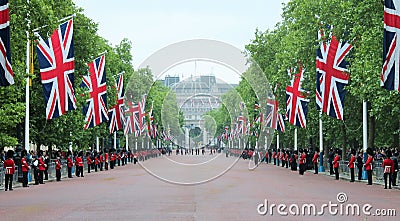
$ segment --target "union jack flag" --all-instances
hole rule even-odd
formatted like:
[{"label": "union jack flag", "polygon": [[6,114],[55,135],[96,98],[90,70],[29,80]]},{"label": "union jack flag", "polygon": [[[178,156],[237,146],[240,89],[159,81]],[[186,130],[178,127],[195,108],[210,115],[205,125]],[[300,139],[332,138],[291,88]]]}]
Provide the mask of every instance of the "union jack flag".
[{"label": "union jack flag", "polygon": [[286,87],[286,105],[287,109],[286,113],[286,117],[292,125],[295,125],[302,128],[306,128],[306,118],[308,111],[308,104],[309,100],[305,98],[304,93],[306,92],[302,88],[302,82],[304,79],[304,70],[302,66],[299,67],[299,72],[293,75],[292,70],[288,70],[289,76],[294,76],[291,80],[291,84]]},{"label": "union jack flag", "polygon": [[14,84],[14,75],[11,64],[10,41],[10,20],[9,11],[8,0],[0,0],[0,66],[1,64],[0,73],[0,86],[8,86]]},{"label": "union jack flag", "polygon": [[139,121],[140,130],[140,134],[141,134],[145,131],[146,127],[146,113],[145,109],[146,95],[143,95],[142,100],[138,105],[139,105],[138,119]]},{"label": "union jack flag", "polygon": [[116,104],[110,109],[108,114],[109,116],[109,128],[110,134],[123,128],[124,122],[125,124],[124,111],[124,89],[123,74],[119,74],[117,78],[115,88],[116,86],[117,92],[117,97]]},{"label": "union jack flag", "polygon": [[265,121],[266,125],[264,126],[272,128],[279,131],[284,132],[285,130],[285,126],[283,118],[283,115],[279,113],[279,106],[278,101],[271,99],[267,99],[266,114]]},{"label": "union jack flag", "polygon": [[148,131],[149,137],[154,138],[156,137],[155,130],[154,120],[153,111],[153,102],[150,109],[150,110],[148,114],[149,120],[149,124],[147,125],[148,129]]},{"label": "union jack flag", "polygon": [[83,109],[83,113],[85,116],[85,129],[92,128],[100,124],[100,123],[108,121],[107,99],[106,88],[106,83],[105,60],[105,56],[103,55],[94,60],[94,61],[88,64],[89,68],[90,76],[84,76],[81,85],[81,87],[90,89],[89,90],[90,97],[87,101],[87,105]]},{"label": "union jack flag", "polygon": [[383,59],[383,66],[381,76],[380,85],[388,90],[396,90],[400,92],[400,54],[400,50],[399,43],[397,43],[398,39],[400,42],[400,1],[396,0],[385,0],[384,11],[384,36]]},{"label": "union jack flag", "polygon": [[39,36],[39,41],[37,47],[37,51],[44,94],[46,105],[46,119],[51,119],[56,118],[64,114],[68,111],[76,109],[76,101],[74,89],[74,57],[73,34],[73,20],[69,20],[59,26],[59,28],[55,30],[49,39],[45,41]]},{"label": "union jack flag", "polygon": [[128,114],[127,118],[126,116],[124,132],[125,135],[134,133],[135,137],[139,137],[140,135],[140,129],[138,116],[139,110],[139,105],[133,105],[133,103],[129,101],[127,110],[124,112]]},{"label": "union jack flag", "polygon": [[318,110],[322,109],[323,112],[342,121],[343,119],[343,109],[345,96],[346,92],[344,87],[348,84],[349,76],[347,67],[349,63],[344,60],[345,56],[349,53],[352,48],[351,44],[344,42],[339,42],[334,35],[330,41],[323,41],[324,35],[322,30],[319,31],[319,39],[322,39],[322,42],[317,50],[316,63],[316,101]]}]

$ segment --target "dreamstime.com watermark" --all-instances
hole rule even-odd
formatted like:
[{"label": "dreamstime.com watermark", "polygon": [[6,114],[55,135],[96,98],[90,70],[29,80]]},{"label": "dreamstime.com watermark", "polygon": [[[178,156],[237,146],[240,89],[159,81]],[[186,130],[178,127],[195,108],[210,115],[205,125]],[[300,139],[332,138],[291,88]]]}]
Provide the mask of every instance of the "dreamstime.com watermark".
[{"label": "dreamstime.com watermark", "polygon": [[290,205],[282,203],[278,204],[274,203],[270,203],[266,198],[263,203],[257,205],[257,213],[260,215],[268,215],[272,216],[276,215],[283,216],[321,216],[325,215],[338,216],[373,216],[388,217],[392,217],[396,216],[396,209],[374,209],[372,205],[367,203],[365,204],[351,203],[347,203],[348,198],[346,193],[340,192],[342,193],[338,193],[336,198],[337,202],[328,201],[328,203],[324,203],[318,206],[313,203],[296,204],[296,203]]}]

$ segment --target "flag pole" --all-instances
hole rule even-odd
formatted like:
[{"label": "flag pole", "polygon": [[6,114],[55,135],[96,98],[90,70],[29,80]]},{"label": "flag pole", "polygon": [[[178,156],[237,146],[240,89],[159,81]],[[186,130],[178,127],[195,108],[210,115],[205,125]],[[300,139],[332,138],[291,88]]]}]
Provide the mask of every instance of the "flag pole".
[{"label": "flag pole", "polygon": [[[364,99],[363,102],[363,147],[364,161],[366,161],[367,157],[368,140],[367,135],[367,103]],[[367,172],[364,168],[362,175],[362,179],[367,179]]]},{"label": "flag pole", "polygon": [[96,150],[98,153],[100,148],[99,147],[100,144],[99,143],[99,137],[96,137]]},{"label": "flag pole", "polygon": [[319,168],[319,172],[325,172],[324,167],[323,161],[324,157],[323,137],[323,130],[322,113],[322,109],[319,114],[319,147],[320,151]]},{"label": "flag pole", "polygon": [[[29,31],[27,31],[26,32],[27,37],[26,54],[26,75],[27,73],[25,92],[26,92],[25,101],[26,102],[25,107],[26,111],[25,116],[25,140],[24,147],[25,145],[25,150],[29,151],[29,130],[30,112],[29,106],[30,100],[30,96],[29,98],[30,90],[30,78],[29,76],[31,71],[30,70],[30,54],[31,50],[30,49],[31,43]],[[28,30],[29,30],[30,25],[30,21],[28,18]],[[29,0],[28,0],[28,4],[29,2]]]},{"label": "flag pole", "polygon": [[280,143],[279,131],[277,131],[277,140],[276,143],[277,141],[276,147],[278,151],[279,148],[279,141]]},{"label": "flag pole", "polygon": [[126,150],[129,150],[129,146],[128,142],[129,142],[128,134],[126,134],[125,139],[125,145],[126,143],[125,147],[126,145]]}]

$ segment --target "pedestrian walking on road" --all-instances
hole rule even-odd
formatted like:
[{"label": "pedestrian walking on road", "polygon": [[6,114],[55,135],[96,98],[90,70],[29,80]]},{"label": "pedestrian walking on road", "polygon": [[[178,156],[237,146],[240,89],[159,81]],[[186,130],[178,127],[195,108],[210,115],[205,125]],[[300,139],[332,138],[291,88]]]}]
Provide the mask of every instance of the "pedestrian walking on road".
[{"label": "pedestrian walking on road", "polygon": [[5,191],[9,190],[12,191],[13,189],[12,185],[13,179],[13,175],[15,171],[15,164],[13,159],[14,151],[12,150],[8,150],[6,155],[7,157],[7,158],[4,162],[3,168],[4,166],[5,170]]},{"label": "pedestrian walking on road", "polygon": [[386,159],[383,161],[382,166],[384,171],[384,175],[385,189],[387,189],[387,185],[389,181],[389,189],[391,189],[392,180],[392,176],[394,169],[394,164],[392,159],[391,158],[392,154],[390,150],[389,149],[386,153]]},{"label": "pedestrian walking on road", "polygon": [[354,182],[355,180],[355,176],[354,172],[356,157],[355,158],[356,153],[354,149],[352,149],[351,152],[351,156],[349,161],[348,166],[350,170],[350,175],[351,177],[350,182]]},{"label": "pedestrian walking on road", "polygon": [[373,152],[371,148],[367,148],[368,159],[366,161],[364,165],[366,172],[367,170],[368,181],[367,185],[372,185],[372,168],[373,156]]}]

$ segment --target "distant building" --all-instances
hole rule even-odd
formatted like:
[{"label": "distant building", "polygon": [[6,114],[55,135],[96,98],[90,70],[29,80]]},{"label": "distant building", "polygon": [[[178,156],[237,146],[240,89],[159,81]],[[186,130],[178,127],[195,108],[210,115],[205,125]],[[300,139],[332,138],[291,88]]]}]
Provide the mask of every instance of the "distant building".
[{"label": "distant building", "polygon": [[213,75],[206,75],[202,76],[198,76],[189,78],[181,82],[179,77],[166,76],[162,82],[167,86],[171,88],[175,91],[179,108],[183,112],[186,125],[194,125],[192,126],[203,128],[203,115],[209,111],[215,109],[219,108],[221,105],[221,101],[220,99],[221,95],[225,93],[237,85],[228,84],[218,79]]}]

